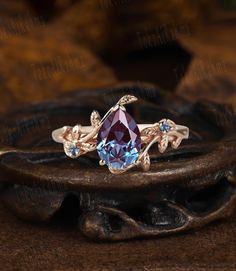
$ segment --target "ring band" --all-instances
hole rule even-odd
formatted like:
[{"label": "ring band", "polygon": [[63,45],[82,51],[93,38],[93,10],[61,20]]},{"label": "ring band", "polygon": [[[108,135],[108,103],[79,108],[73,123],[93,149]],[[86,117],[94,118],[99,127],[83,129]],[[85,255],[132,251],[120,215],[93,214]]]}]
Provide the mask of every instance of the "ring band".
[{"label": "ring band", "polygon": [[176,149],[181,143],[183,139],[188,139],[189,135],[189,128],[185,126],[179,125],[168,119],[163,119],[156,123],[152,124],[137,124],[134,120],[126,111],[124,105],[137,101],[137,97],[130,95],[125,95],[108,111],[102,119],[97,111],[93,111],[90,117],[91,126],[85,126],[77,125],[73,127],[67,126],[57,129],[52,132],[52,137],[55,142],[63,144],[66,155],[72,158],[76,158],[88,152],[97,150],[100,160],[99,165],[107,165],[111,173],[118,174],[122,173],[136,166],[141,166],[143,170],[148,171],[150,167],[150,159],[148,151],[154,143],[158,143],[159,152],[163,153],[167,148],[170,142],[172,148]]}]

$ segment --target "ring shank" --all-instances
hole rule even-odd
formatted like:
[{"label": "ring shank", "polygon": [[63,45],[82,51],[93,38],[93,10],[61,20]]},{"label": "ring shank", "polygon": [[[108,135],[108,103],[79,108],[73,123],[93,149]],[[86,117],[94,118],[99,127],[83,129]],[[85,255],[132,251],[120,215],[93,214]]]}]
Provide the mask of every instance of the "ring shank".
[{"label": "ring shank", "polygon": [[[73,128],[69,126],[65,126],[67,127],[64,127],[57,129],[52,132],[52,137],[54,141],[59,143],[63,143],[64,140],[62,136],[66,128]],[[176,131],[183,133],[185,139],[187,139],[189,136],[189,128],[185,126],[180,125],[176,125]],[[81,126],[80,128],[80,132],[83,134],[89,134],[93,131],[94,127],[92,126]],[[151,127],[154,125],[152,124],[138,124],[138,127],[140,131],[141,131],[146,128]]]}]

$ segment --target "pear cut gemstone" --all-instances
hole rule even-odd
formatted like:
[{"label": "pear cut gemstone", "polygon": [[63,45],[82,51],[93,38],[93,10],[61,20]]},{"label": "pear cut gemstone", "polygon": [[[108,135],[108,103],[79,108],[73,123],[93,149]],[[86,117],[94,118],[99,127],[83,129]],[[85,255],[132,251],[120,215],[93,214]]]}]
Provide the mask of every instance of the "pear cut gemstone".
[{"label": "pear cut gemstone", "polygon": [[136,162],[138,158],[141,147],[141,138],[139,129],[136,123],[132,117],[126,112],[119,108],[110,114],[105,120],[102,126],[99,131],[97,138],[97,150],[100,157],[110,168],[115,169],[123,169]]}]

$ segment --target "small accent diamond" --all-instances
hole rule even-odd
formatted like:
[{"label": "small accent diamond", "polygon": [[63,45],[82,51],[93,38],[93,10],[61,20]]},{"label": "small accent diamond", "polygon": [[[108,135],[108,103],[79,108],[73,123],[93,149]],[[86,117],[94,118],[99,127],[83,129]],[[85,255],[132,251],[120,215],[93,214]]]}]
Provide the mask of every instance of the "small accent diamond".
[{"label": "small accent diamond", "polygon": [[69,142],[65,144],[64,143],[64,148],[66,155],[72,158],[76,158],[78,157],[80,153],[80,148],[75,144],[77,143],[73,143]]},{"label": "small accent diamond", "polygon": [[169,132],[171,128],[169,124],[166,122],[161,122],[159,128],[160,126],[160,131],[163,132]]}]

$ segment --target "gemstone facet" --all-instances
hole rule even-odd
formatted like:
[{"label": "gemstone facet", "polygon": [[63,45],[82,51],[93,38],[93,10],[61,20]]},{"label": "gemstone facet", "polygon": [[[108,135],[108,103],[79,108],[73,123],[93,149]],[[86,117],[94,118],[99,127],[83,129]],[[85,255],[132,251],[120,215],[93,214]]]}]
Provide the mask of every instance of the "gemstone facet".
[{"label": "gemstone facet", "polygon": [[159,128],[160,126],[160,131],[163,132],[169,132],[170,128],[171,128],[169,124],[166,122],[161,122]]},{"label": "gemstone facet", "polygon": [[76,144],[76,143],[69,142],[65,144],[64,147],[64,148],[66,155],[72,158],[76,158],[78,157],[80,153],[80,149]]},{"label": "gemstone facet", "polygon": [[128,113],[124,111],[120,108],[119,108],[108,115],[99,131],[97,138],[97,148],[98,154],[101,158],[109,168],[116,169],[123,169],[136,162],[139,156],[139,152],[141,149],[141,141],[140,132],[136,123],[132,117]]}]

